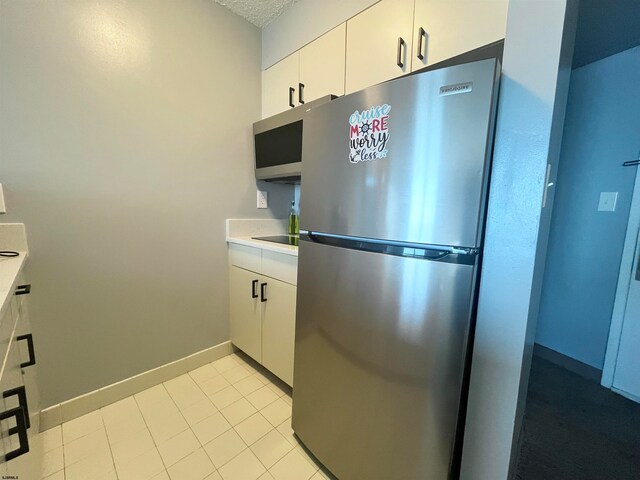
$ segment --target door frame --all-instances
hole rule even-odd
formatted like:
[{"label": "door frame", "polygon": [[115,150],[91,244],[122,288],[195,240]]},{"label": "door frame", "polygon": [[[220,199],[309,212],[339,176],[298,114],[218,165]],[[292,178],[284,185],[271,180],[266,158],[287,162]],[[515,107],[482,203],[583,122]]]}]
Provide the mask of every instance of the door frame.
[{"label": "door frame", "polygon": [[607,388],[612,388],[617,361],[628,295],[633,275],[633,267],[637,252],[637,248],[640,232],[640,166],[636,168],[635,182],[627,229],[618,279],[614,304],[601,381],[601,385]]}]

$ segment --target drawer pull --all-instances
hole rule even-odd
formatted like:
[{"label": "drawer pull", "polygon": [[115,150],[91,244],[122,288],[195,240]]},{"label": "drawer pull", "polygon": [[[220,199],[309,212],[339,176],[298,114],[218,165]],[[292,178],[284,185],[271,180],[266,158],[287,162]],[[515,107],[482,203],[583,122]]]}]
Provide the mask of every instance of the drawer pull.
[{"label": "drawer pull", "polygon": [[25,387],[24,385],[3,392],[3,398],[8,398],[13,396],[17,396],[18,398],[19,407],[22,408],[25,415],[25,419],[26,429],[30,428],[30,420]]},{"label": "drawer pull", "polygon": [[25,412],[22,407],[16,407],[0,413],[0,420],[6,420],[12,417],[15,417],[16,423],[16,427],[13,427],[8,430],[9,435],[18,434],[19,442],[19,447],[16,449],[5,454],[5,461],[9,461],[13,459],[29,452],[29,446],[27,432]]},{"label": "drawer pull", "polygon": [[32,334],[26,334],[22,335],[16,336],[16,341],[20,341],[25,340],[27,341],[28,350],[29,354],[29,360],[20,364],[20,368],[23,368],[37,364],[36,363],[35,351],[34,347],[33,336]]},{"label": "drawer pull", "polygon": [[261,283],[260,289],[261,291],[261,302],[265,302],[267,301],[266,294],[266,289],[267,283]]},{"label": "drawer pull", "polygon": [[19,285],[16,289],[15,294],[16,296],[25,295],[29,294],[31,291],[31,284],[26,284],[24,285]]},{"label": "drawer pull", "polygon": [[258,295],[256,291],[258,280],[256,279],[257,280],[253,280],[252,283],[251,298],[258,298]]}]

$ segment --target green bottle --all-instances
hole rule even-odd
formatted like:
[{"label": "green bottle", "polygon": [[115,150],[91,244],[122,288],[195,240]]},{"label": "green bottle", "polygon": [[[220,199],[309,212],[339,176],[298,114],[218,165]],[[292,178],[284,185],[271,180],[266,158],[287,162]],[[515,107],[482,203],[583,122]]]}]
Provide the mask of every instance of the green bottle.
[{"label": "green bottle", "polygon": [[288,223],[288,235],[299,235],[299,218],[297,210],[295,206],[295,201],[291,201],[291,208]]}]

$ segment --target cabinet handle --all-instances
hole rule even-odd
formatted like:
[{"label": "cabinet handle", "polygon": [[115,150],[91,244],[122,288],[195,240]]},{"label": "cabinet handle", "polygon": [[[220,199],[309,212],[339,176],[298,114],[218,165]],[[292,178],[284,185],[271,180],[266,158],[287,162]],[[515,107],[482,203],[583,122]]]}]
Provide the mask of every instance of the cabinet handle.
[{"label": "cabinet handle", "polygon": [[397,56],[397,65],[401,68],[405,67],[404,66],[404,62],[402,61],[403,55],[403,46],[406,46],[405,41],[401,38],[403,37],[398,37]]},{"label": "cabinet handle", "polygon": [[296,90],[292,87],[289,87],[289,106],[293,108],[295,106],[293,102],[293,95],[295,91]]},{"label": "cabinet handle", "polygon": [[299,83],[299,87],[298,91],[299,95],[299,102],[300,104],[304,104],[304,89],[305,85],[301,83]]},{"label": "cabinet handle", "polygon": [[11,427],[8,431],[9,436],[18,433],[19,441],[19,447],[16,449],[5,454],[5,461],[9,461],[17,457],[29,452],[29,446],[27,432],[25,412],[22,407],[17,407],[0,413],[0,421],[15,417],[16,423],[16,427]]},{"label": "cabinet handle", "polygon": [[417,59],[424,60],[424,56],[422,52],[423,48],[423,40],[425,37],[426,32],[423,27],[420,27],[418,33]]},{"label": "cabinet handle", "polygon": [[267,301],[266,294],[266,289],[267,283],[261,283],[260,290],[261,302],[265,302]]},{"label": "cabinet handle", "polygon": [[8,398],[13,396],[17,396],[18,398],[19,407],[22,408],[25,416],[25,424],[27,429],[31,427],[30,422],[28,406],[27,401],[26,390],[24,385],[17,387],[6,391],[2,393],[3,398]]},{"label": "cabinet handle", "polygon": [[256,289],[258,282],[258,280],[257,279],[252,281],[251,298],[258,298],[258,293],[257,295]]},{"label": "cabinet handle", "polygon": [[29,356],[29,360],[20,364],[20,368],[23,368],[37,364],[36,363],[35,352],[34,348],[33,335],[31,334],[20,335],[16,336],[16,341],[26,340],[27,342]]},{"label": "cabinet handle", "polygon": [[24,285],[20,285],[16,288],[15,295],[19,296],[20,295],[26,295],[30,293],[31,289],[31,285],[30,284],[26,284]]}]

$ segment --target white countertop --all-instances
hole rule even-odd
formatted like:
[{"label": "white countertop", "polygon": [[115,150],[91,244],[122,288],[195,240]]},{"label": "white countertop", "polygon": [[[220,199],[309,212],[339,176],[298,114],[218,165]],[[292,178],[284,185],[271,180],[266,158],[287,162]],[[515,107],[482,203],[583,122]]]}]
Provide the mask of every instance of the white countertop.
[{"label": "white countertop", "polygon": [[19,252],[19,256],[15,257],[0,257],[0,318],[2,318],[6,310],[8,309],[15,290],[19,275],[21,272],[28,254],[26,235],[24,224],[14,223],[0,224],[0,250],[7,251],[14,251]]},{"label": "white countertop", "polygon": [[281,219],[227,219],[226,224],[226,242],[233,243],[262,249],[294,256],[298,256],[298,247],[294,246],[265,241],[256,240],[251,237],[264,236],[286,235],[287,220]]},{"label": "white countertop", "polygon": [[15,291],[17,285],[18,277],[24,265],[27,255],[26,251],[19,251],[20,255],[17,257],[0,257],[0,319],[4,316],[5,311],[9,308],[11,300]]},{"label": "white countertop", "polygon": [[281,244],[267,241],[257,240],[250,237],[227,237],[226,242],[244,245],[285,254],[296,256],[298,255],[298,248],[297,246]]}]

